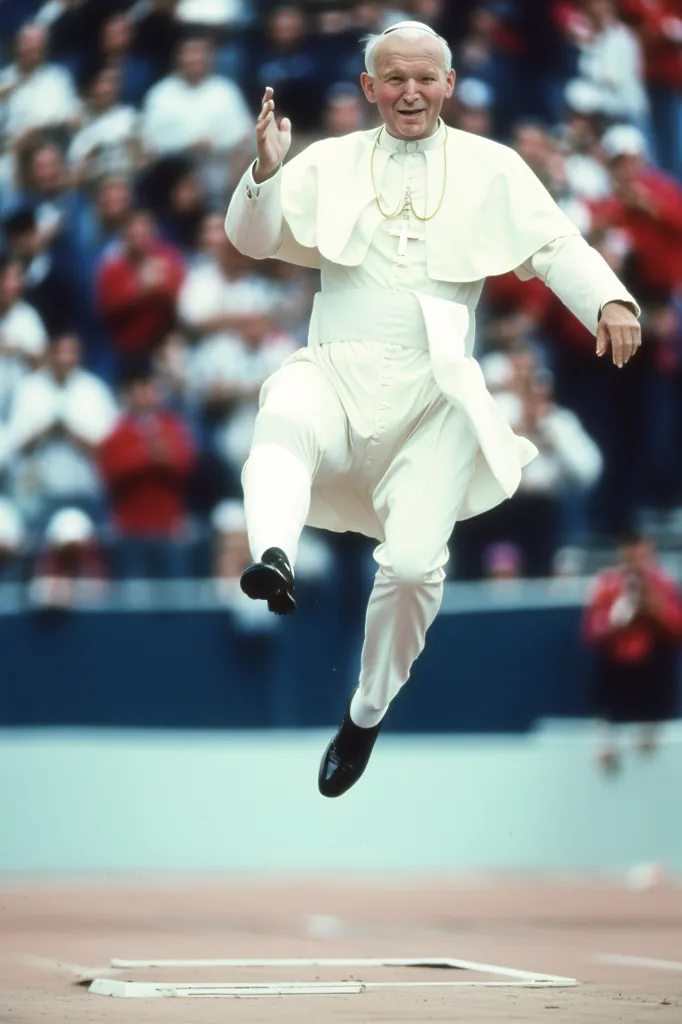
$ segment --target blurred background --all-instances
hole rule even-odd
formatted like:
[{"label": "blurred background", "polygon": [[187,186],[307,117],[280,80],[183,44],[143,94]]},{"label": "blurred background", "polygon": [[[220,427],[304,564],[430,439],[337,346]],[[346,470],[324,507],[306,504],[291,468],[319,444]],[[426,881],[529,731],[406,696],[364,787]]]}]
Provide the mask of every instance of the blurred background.
[{"label": "blurred background", "polygon": [[[678,581],[682,576],[682,8],[681,0],[413,0],[276,4],[252,0],[6,0],[0,3],[0,681],[0,870],[457,868],[623,870],[644,862],[682,871],[682,825],[672,803],[682,765],[677,647],[682,631]],[[317,138],[372,128],[374,113],[360,93],[361,37],[404,17],[431,23],[451,44],[459,83],[444,113],[447,124],[513,145],[642,304],[643,349],[623,373],[594,356],[594,339],[542,284],[508,275],[488,280],[480,313],[477,351],[487,382],[514,427],[541,450],[512,501],[455,531],[444,607],[410,685],[396,702],[368,775],[342,804],[321,807],[315,791],[318,758],[356,680],[365,606],[374,573],[370,544],[353,535],[306,534],[297,567],[301,612],[284,624],[241,596],[237,581],[249,557],[239,482],[264,379],[305,340],[316,274],[274,261],[254,263],[233,250],[222,229],[229,196],[254,156],[253,125],[265,84],[274,86],[279,112],[292,117],[295,152]],[[407,800],[419,826],[387,848],[385,840]]]}]

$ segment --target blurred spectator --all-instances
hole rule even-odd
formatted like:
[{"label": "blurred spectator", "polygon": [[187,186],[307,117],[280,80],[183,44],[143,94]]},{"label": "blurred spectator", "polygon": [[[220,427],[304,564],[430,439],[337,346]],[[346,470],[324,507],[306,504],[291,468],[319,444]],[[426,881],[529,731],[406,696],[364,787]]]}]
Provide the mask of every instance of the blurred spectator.
[{"label": "blurred spectator", "polygon": [[164,240],[176,246],[190,258],[194,255],[200,224],[206,214],[207,206],[206,190],[201,176],[190,157],[178,154],[165,157],[156,162],[139,181],[139,194],[143,205],[154,211],[159,221],[160,233]]},{"label": "blurred spectator", "polygon": [[623,10],[639,30],[645,51],[647,79],[650,89],[654,127],[656,131],[656,149],[662,168],[682,179],[682,7],[679,0],[620,0]]},{"label": "blurred spectator", "polygon": [[472,78],[459,82],[451,102],[453,115],[449,116],[447,111],[443,114],[446,120],[460,130],[487,137],[491,137],[493,128],[492,121],[493,93],[489,86],[485,82]]},{"label": "blurred spectator", "polygon": [[45,0],[35,15],[34,22],[47,31],[49,52],[54,61],[67,68],[76,79],[86,59],[89,36],[89,31],[92,27],[93,5],[84,0]]},{"label": "blurred spectator", "polygon": [[609,196],[612,190],[611,180],[602,158],[600,143],[605,121],[601,93],[593,83],[579,79],[573,79],[567,84],[564,95],[566,106],[566,117],[562,132],[562,140],[567,150],[565,165],[568,186],[573,194],[589,201],[600,200]]},{"label": "blurred spectator", "polygon": [[524,471],[520,488],[512,498],[484,516],[458,525],[455,535],[458,577],[479,578],[483,570],[483,553],[490,544],[502,542],[513,543],[521,554],[523,575],[546,578],[551,575],[554,556],[564,539],[567,527],[577,529],[574,523],[566,522],[566,511],[582,521],[581,509],[575,510],[576,498],[594,486],[601,472],[602,462],[599,450],[572,412],[554,404],[552,375],[539,371],[533,353],[523,349],[507,357],[508,375],[506,381],[496,365],[494,396],[515,432],[527,437],[539,448],[539,455]]},{"label": "blurred spectator", "polygon": [[0,260],[0,420],[6,421],[12,393],[21,378],[38,364],[46,349],[47,337],[43,322],[34,308],[23,300],[24,276],[21,265],[18,260],[5,257]]},{"label": "blurred spectator", "polygon": [[184,275],[184,268],[179,252],[173,247],[158,240],[155,220],[145,210],[134,210],[128,216],[121,234],[121,242],[103,255],[97,275],[97,289],[99,309],[108,326],[113,346],[123,363],[138,358],[146,358],[174,325],[176,300]]},{"label": "blurred spectator", "polygon": [[23,273],[23,297],[38,313],[48,333],[53,336],[72,328],[76,304],[72,278],[69,274],[69,268],[58,262],[53,253],[44,234],[38,228],[36,217],[32,207],[20,206],[5,218],[4,228],[7,251],[10,258],[20,263]]},{"label": "blurred spectator", "polygon": [[26,24],[17,35],[15,49],[15,62],[0,72],[0,97],[5,99],[6,113],[5,130],[16,150],[22,150],[40,128],[68,128],[75,124],[80,112],[80,105],[71,77],[65,68],[46,62],[46,31],[38,24]]},{"label": "blurred spectator", "polygon": [[196,458],[194,444],[184,423],[178,416],[162,407],[159,385],[150,368],[140,367],[128,372],[124,379],[125,412],[112,432],[98,449],[101,471],[108,486],[115,530],[120,539],[119,554],[121,575],[127,579],[181,578],[187,575],[187,551],[182,542],[187,538],[187,489]]},{"label": "blurred spectator", "polygon": [[245,272],[250,266],[225,236],[222,215],[209,215],[204,221],[201,245],[205,258],[190,271],[180,295],[179,312],[183,322],[198,342],[187,367],[190,390],[201,402],[215,448],[237,479],[247,455],[255,417],[257,396],[264,381],[297,347],[295,340],[276,326],[274,316],[279,307],[277,292],[263,275]]},{"label": "blurred spectator", "polygon": [[512,21],[509,4],[475,3],[470,13],[468,31],[459,47],[455,47],[454,63],[461,81],[472,79],[481,81],[488,85],[495,100],[493,135],[498,138],[507,132],[509,123],[518,119],[523,109],[522,83],[523,77],[519,64],[523,51],[523,41]]},{"label": "blurred spectator", "polygon": [[[658,566],[652,545],[638,533],[624,537],[621,544],[618,567],[602,572],[595,580],[585,614],[584,629],[587,640],[595,650],[593,685],[593,705],[595,713],[612,727],[626,722],[642,725],[639,744],[642,752],[651,752],[655,747],[657,725],[676,715],[678,653],[682,637],[682,596],[676,584]],[[614,732],[611,728],[599,753],[600,764],[608,771],[619,768],[619,753]]]},{"label": "blurred spectator", "polygon": [[231,80],[213,73],[214,50],[206,39],[190,38],[180,44],[177,57],[177,70],[150,89],[145,100],[143,130],[144,142],[149,152],[157,156],[184,151],[200,159],[209,189],[216,198],[225,198],[226,164],[232,163],[233,173],[227,177],[235,181],[245,168],[248,159],[243,154],[252,150],[253,121],[240,88]]},{"label": "blurred spectator", "polygon": [[338,69],[333,65],[325,66],[318,41],[309,31],[305,15],[300,7],[288,4],[279,6],[268,14],[263,32],[257,35],[249,59],[251,78],[248,93],[251,104],[259,107],[265,87],[269,85],[275,89],[279,114],[290,117],[295,132],[319,131],[322,119],[322,106],[324,94],[336,79]]},{"label": "blurred spectator", "polygon": [[40,140],[26,151],[23,162],[21,202],[34,208],[41,245],[49,246],[55,259],[71,266],[74,258],[73,241],[84,203],[83,198],[73,189],[61,148],[53,142]]},{"label": "blurred spectator", "polygon": [[618,17],[615,0],[583,0],[588,29],[580,48],[579,70],[582,76],[593,82],[601,91],[603,99],[603,108],[609,117],[631,122],[644,130],[648,124],[649,104],[643,80],[644,73],[642,48],[638,38]]},{"label": "blurred spectator", "polygon": [[46,366],[25,377],[17,386],[13,396],[8,426],[9,446],[14,455],[12,467],[13,489],[17,502],[32,523],[40,523],[56,508],[65,504],[74,504],[101,518],[102,491],[95,459],[95,448],[111,430],[117,414],[113,396],[101,380],[81,367],[81,345],[74,335],[64,335],[51,342]]},{"label": "blurred spectator", "polygon": [[199,258],[186,277],[179,295],[178,311],[183,324],[188,330],[192,339],[200,345],[214,336],[229,333],[239,334],[244,328],[254,330],[260,325],[255,322],[273,314],[276,301],[272,286],[264,275],[256,271],[257,265],[240,254],[225,235],[223,214],[211,213],[204,218],[199,234]]},{"label": "blurred spectator", "polygon": [[93,201],[80,221],[80,229],[79,244],[81,248],[79,255],[79,266],[88,272],[88,280],[92,278],[92,267],[102,256],[105,250],[114,243],[125,227],[133,208],[133,192],[127,177],[116,174],[108,174],[98,181],[94,191]]},{"label": "blurred spectator", "polygon": [[86,206],[78,220],[74,237],[72,279],[77,298],[73,312],[76,326],[85,342],[88,367],[105,376],[108,382],[114,381],[116,358],[100,308],[97,283],[98,275],[105,252],[109,249],[114,249],[133,208],[133,191],[127,179],[119,175],[105,175],[94,187],[92,201]]},{"label": "blurred spectator", "polygon": [[127,12],[117,11],[106,20],[101,28],[98,59],[100,64],[117,69],[120,79],[119,91],[122,104],[139,107],[155,78],[151,64],[144,56],[137,53],[135,49],[135,24]]},{"label": "blurred spectator", "polygon": [[682,285],[682,188],[677,182],[652,167],[646,160],[646,144],[643,135],[631,126],[617,125],[607,131],[602,141],[613,180],[614,196],[593,208],[594,224],[623,228],[631,240],[631,283],[637,294],[666,293],[671,294]]},{"label": "blurred spectator", "polygon": [[169,73],[183,29],[175,14],[178,0],[137,0],[127,12],[134,29],[133,48],[134,54],[143,60],[148,69],[151,81],[154,82]]},{"label": "blurred spectator", "polygon": [[137,131],[138,127],[138,115],[133,107],[124,105],[120,102],[121,80],[120,70],[116,66],[108,65],[94,70],[86,85],[86,114],[83,125],[73,138],[68,149],[68,159],[77,182],[87,182],[108,173],[130,173],[139,159]]},{"label": "blurred spectator", "polygon": [[50,520],[45,531],[43,552],[38,559],[30,589],[31,600],[38,606],[46,610],[66,610],[79,603],[101,598],[105,590],[108,573],[93,522],[81,509],[65,507],[56,512]]},{"label": "blurred spectator", "polygon": [[325,137],[336,137],[367,129],[367,104],[358,86],[353,83],[338,82],[326,92],[322,117],[323,133]]},{"label": "blurred spectator", "polygon": [[514,126],[512,138],[512,146],[545,185],[549,184],[551,159],[554,145],[547,126],[539,122],[530,120],[522,120]]}]

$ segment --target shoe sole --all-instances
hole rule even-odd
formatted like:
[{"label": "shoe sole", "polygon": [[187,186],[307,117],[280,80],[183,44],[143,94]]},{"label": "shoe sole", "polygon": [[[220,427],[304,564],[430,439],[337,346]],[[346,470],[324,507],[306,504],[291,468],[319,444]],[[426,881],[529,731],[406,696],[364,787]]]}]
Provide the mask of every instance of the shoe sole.
[{"label": "shoe sole", "polygon": [[242,591],[252,600],[267,600],[268,610],[277,615],[285,615],[292,614],[296,609],[296,602],[289,589],[289,584],[286,578],[276,567],[261,563],[252,566],[245,570],[240,581]]}]

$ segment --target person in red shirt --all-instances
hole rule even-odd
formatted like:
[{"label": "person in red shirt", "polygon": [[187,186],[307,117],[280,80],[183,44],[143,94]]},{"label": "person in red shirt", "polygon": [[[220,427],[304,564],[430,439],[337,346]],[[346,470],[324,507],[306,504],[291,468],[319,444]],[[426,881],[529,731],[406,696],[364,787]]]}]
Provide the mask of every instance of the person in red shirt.
[{"label": "person in red shirt", "polygon": [[177,296],[184,277],[184,265],[179,251],[158,239],[155,221],[149,212],[135,209],[127,217],[121,235],[120,244],[105,252],[100,262],[96,280],[96,297],[98,309],[108,327],[114,348],[121,358],[123,366],[149,354],[174,326]]},{"label": "person in red shirt", "polygon": [[592,207],[594,229],[611,226],[624,229],[632,245],[631,266],[632,285],[642,294],[666,292],[672,294],[682,287],[682,187],[674,179],[650,166],[645,159],[646,143],[640,132],[630,125],[616,125],[607,131],[601,143],[608,160],[614,187],[614,195]]},{"label": "person in red shirt", "polygon": [[[640,743],[641,752],[650,752],[655,746],[656,726],[676,714],[678,654],[682,636],[682,594],[675,582],[658,567],[652,545],[641,534],[632,534],[622,539],[619,565],[598,575],[593,585],[584,620],[584,636],[596,652],[593,697],[595,712],[611,726],[626,723],[637,723],[643,726]],[[598,755],[603,769],[614,771],[619,767],[619,755],[611,728],[606,742]]]},{"label": "person in red shirt", "polygon": [[187,532],[186,494],[196,459],[195,447],[188,429],[178,416],[162,407],[158,384],[149,368],[139,367],[128,371],[123,389],[128,410],[99,448],[99,465],[109,491],[115,529],[122,542],[120,548],[122,575],[127,578],[178,578],[186,575],[186,547],[181,543]]}]

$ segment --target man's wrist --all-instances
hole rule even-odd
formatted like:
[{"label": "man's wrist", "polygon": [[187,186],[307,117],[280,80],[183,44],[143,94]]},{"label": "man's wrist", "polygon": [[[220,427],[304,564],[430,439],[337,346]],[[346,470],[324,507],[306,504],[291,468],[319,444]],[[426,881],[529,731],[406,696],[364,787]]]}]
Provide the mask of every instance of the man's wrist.
[{"label": "man's wrist", "polygon": [[629,310],[635,317],[639,317],[640,311],[638,306],[630,300],[622,299],[612,299],[614,300],[609,300],[602,305],[599,314],[599,318],[600,320],[605,309],[610,305],[617,304],[623,306]]},{"label": "man's wrist", "polygon": [[258,160],[257,160],[252,170],[252,176],[255,184],[259,185],[263,183],[276,175],[281,165],[280,163],[272,169],[262,168]]}]

